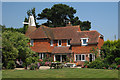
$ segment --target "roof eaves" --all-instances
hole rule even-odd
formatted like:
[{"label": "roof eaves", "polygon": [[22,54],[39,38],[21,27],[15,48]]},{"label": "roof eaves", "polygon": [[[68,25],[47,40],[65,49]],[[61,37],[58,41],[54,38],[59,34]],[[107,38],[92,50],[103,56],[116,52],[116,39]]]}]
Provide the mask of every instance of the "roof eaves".
[{"label": "roof eaves", "polygon": [[96,43],[87,43],[90,44],[98,44],[98,42],[94,42]]}]

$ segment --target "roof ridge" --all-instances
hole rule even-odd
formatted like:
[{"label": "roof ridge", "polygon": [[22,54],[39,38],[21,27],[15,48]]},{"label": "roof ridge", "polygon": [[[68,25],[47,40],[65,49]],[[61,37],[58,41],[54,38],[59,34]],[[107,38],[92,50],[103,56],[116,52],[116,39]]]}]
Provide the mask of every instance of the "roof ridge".
[{"label": "roof ridge", "polygon": [[71,26],[67,27],[69,26],[59,27],[52,27],[49,29],[56,29],[67,28],[75,27],[79,27],[79,25],[75,25],[77,26]]},{"label": "roof ridge", "polygon": [[83,32],[88,32],[97,31],[95,30],[92,30],[88,31],[80,31]]},{"label": "roof ridge", "polygon": [[[45,34],[47,37],[48,38],[53,39],[54,37],[53,31],[52,31],[50,27],[44,26],[42,26],[42,30],[43,29]],[[52,32],[52,37],[51,35]]]}]

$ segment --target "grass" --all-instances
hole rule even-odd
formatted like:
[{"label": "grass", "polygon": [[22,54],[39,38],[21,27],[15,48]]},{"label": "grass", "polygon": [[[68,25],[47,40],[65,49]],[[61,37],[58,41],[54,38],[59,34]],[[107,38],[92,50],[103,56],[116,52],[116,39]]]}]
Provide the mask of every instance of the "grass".
[{"label": "grass", "polygon": [[101,69],[77,69],[66,68],[62,69],[57,69],[41,70],[2,70],[2,78],[118,78],[118,70],[109,70],[105,69],[107,70]]}]

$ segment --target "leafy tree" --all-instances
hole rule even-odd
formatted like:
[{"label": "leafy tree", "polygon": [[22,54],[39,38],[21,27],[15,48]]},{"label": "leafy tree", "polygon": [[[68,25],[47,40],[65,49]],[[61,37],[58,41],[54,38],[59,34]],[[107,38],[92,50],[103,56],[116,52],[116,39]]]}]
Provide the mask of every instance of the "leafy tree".
[{"label": "leafy tree", "polygon": [[15,31],[22,33],[23,33],[23,28],[14,28],[12,27],[8,28],[7,29],[5,25],[0,25],[0,29],[1,27],[2,32],[7,31],[17,32]]},{"label": "leafy tree", "polygon": [[[2,58],[3,66],[9,68],[11,68],[7,66],[9,66],[9,61],[14,61],[18,56],[18,51],[13,45],[11,42],[12,41],[10,41],[5,37],[11,37],[9,35],[7,36],[4,35],[8,33],[6,32],[4,32],[2,36],[2,41],[3,39],[2,44]],[[14,63],[13,62],[13,64],[14,64]]]},{"label": "leafy tree", "polygon": [[3,63],[3,65],[4,67],[10,69],[11,67],[12,69],[15,63],[16,58],[17,59],[21,59],[22,61],[26,63],[26,60],[25,59],[33,55],[34,53],[29,47],[29,45],[27,43],[29,42],[29,38],[27,38],[24,34],[17,32],[13,32],[9,30],[8,32],[7,30],[3,32],[2,37],[3,40],[2,45],[2,49],[3,55],[2,53],[3,59],[2,57],[3,61],[2,59]]},{"label": "leafy tree", "polygon": [[2,68],[2,29],[3,29],[1,24],[0,27],[0,71]]},{"label": "leafy tree", "polygon": [[38,14],[38,19],[43,19],[44,18],[48,19],[48,22],[46,22],[50,24],[51,23],[55,26],[53,27],[60,26],[65,26],[66,25],[66,21],[71,19],[75,17],[73,16],[76,12],[75,8],[74,10],[73,7],[70,7],[66,5],[62,4],[56,4],[50,9],[46,8],[40,13],[42,14]]},{"label": "leafy tree", "polygon": [[[23,28],[23,32],[25,35],[25,31],[26,32],[28,28],[28,24],[24,24]],[[24,22],[28,22],[28,20],[25,16]]]},{"label": "leafy tree", "polygon": [[110,64],[115,63],[120,64],[120,63],[116,62],[119,60],[120,60],[119,58],[120,56],[120,40],[116,40],[112,41],[108,40],[104,42],[104,44],[101,49],[101,54],[103,59]]},{"label": "leafy tree", "polygon": [[57,27],[66,26],[66,25],[69,21],[73,24],[71,25],[80,25],[81,26],[81,30],[89,30],[91,27],[91,23],[88,21],[81,22],[78,17],[74,17],[74,15],[76,12],[76,10],[72,7],[67,6],[69,5],[61,4],[56,4],[54,5],[50,8],[46,8],[39,14],[38,15],[38,19],[37,17],[38,20],[42,19],[46,19],[49,20],[45,23],[42,24],[50,27]]},{"label": "leafy tree", "polygon": [[91,22],[87,21],[83,21],[81,24],[81,27],[80,27],[82,31],[86,31],[91,29]]}]

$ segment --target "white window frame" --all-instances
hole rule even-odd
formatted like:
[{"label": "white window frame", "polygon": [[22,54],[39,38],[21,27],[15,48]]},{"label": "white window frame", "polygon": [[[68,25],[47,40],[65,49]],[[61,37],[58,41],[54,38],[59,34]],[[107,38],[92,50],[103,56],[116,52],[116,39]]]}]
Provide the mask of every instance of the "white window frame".
[{"label": "white window frame", "polygon": [[71,41],[69,40],[67,40],[67,46],[71,46],[68,44],[68,41]]},{"label": "white window frame", "polygon": [[[62,46],[62,40],[58,40],[58,46]],[[61,45],[59,45],[59,41],[61,41]]]},{"label": "white window frame", "polygon": [[30,40],[30,45],[34,46],[32,45],[34,45],[34,40]]},{"label": "white window frame", "polygon": [[50,46],[53,46],[53,40],[50,41]]},{"label": "white window frame", "polygon": [[[81,54],[75,54],[75,61],[82,61],[86,61],[86,54]],[[82,60],[82,55],[84,55],[84,60]],[[79,60],[79,56],[80,55],[81,55],[81,60]],[[76,59],[76,55],[78,56]],[[78,59],[78,60],[77,60],[77,59]]]},{"label": "white window frame", "polygon": [[[81,38],[82,46],[85,46],[89,44],[87,44],[88,42],[88,38]],[[86,39],[86,44],[83,43],[83,40]]]},{"label": "white window frame", "polygon": [[40,59],[44,59],[44,54],[46,53],[39,53],[39,57]]},{"label": "white window frame", "polygon": [[[81,54],[81,61],[86,61],[86,55],[85,54]],[[84,60],[82,60],[82,55],[84,55]]]}]

